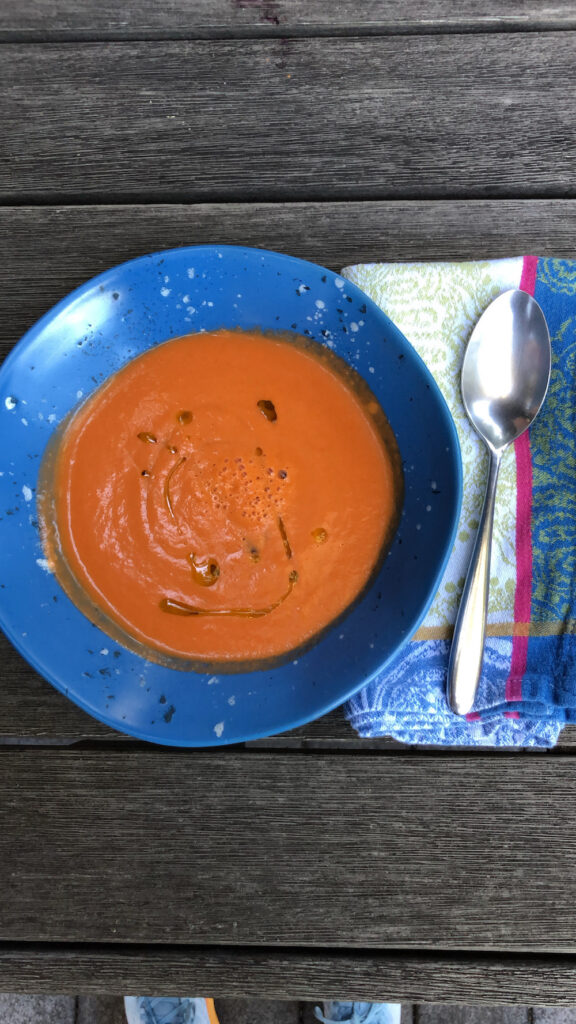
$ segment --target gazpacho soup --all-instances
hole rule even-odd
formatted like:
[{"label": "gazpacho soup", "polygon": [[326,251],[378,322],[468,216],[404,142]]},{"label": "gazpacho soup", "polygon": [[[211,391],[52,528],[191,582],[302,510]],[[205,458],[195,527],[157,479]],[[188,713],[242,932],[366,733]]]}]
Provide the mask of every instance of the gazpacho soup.
[{"label": "gazpacho soup", "polygon": [[45,553],[64,590],[87,617],[120,643],[144,657],[175,668],[211,671],[267,667],[317,640],[361,596],[385,556],[399,520],[403,490],[400,459],[395,439],[379,403],[358,373],[326,347],[298,336],[222,330],[176,338],[151,348],[117,371],[60,425],[42,462],[38,500]]}]

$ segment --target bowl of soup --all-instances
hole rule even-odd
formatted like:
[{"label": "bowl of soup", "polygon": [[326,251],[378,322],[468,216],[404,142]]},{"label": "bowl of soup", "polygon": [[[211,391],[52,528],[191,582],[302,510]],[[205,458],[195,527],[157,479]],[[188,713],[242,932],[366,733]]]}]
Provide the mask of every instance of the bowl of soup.
[{"label": "bowl of soup", "polygon": [[430,374],[409,343],[371,300],[345,278],[316,265],[276,253],[227,246],[201,246],[161,252],[116,267],[83,286],[47,314],[16,346],[0,372],[1,407],[11,467],[0,480],[3,540],[1,560],[0,623],[12,642],[44,677],[93,716],[124,732],[159,743],[193,747],[236,742],[288,730],[340,705],[400,653],[426,614],[449,556],[459,513],[461,482],[459,448],[451,417]]}]

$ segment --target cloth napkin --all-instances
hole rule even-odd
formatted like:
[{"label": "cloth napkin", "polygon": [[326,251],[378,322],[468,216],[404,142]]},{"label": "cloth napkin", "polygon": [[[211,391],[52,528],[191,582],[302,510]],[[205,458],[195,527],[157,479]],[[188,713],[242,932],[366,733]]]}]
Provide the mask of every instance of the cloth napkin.
[{"label": "cloth napkin", "polygon": [[[406,743],[469,746],[554,746],[564,724],[576,721],[576,262],[527,256],[488,262],[359,265],[346,268],[343,272],[381,307],[415,347],[435,377],[453,415],[461,444],[464,478],[463,506],[457,536],[447,569],[425,621],[400,656],[346,705],[347,718],[363,737],[388,735]],[[506,289],[519,287],[534,295],[542,308],[550,330],[553,352],[551,382],[546,400],[537,420],[504,456],[497,494],[485,657],[474,711],[464,719],[450,712],[445,697],[448,660],[453,628],[481,512],[487,471],[487,452],[467,420],[460,394],[460,371],[464,350],[473,326],[489,303]]]}]

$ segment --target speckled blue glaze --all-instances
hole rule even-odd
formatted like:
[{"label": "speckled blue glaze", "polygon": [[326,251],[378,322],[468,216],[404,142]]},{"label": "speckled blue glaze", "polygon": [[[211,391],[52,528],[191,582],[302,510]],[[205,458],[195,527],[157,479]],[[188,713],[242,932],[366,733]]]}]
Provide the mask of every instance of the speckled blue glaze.
[{"label": "speckled blue glaze", "polygon": [[[354,285],[316,265],[272,252],[225,246],[201,246],[167,251],[136,259],[102,274],[71,294],[40,320],[17,345],[0,370],[0,416],[3,454],[0,486],[0,625],[17,649],[51,683],[90,714],[121,731],[159,744],[203,746],[238,742],[287,730],[317,717],[345,701],[396,655],[421,622],[436,590],[450,552],[460,507],[461,475],[459,447],[451,417],[435,383],[417,354],[381,310]],[[377,578],[360,603],[313,648],[282,667],[250,673],[211,675],[174,671],[145,661],[116,644],[75,609],[47,568],[39,538],[35,500],[38,467],[48,439],[61,419],[100,383],[134,356],[169,337],[222,327],[291,329],[329,345],[365,377],[387,413],[402,452],[406,486],[405,504],[397,537]]]}]

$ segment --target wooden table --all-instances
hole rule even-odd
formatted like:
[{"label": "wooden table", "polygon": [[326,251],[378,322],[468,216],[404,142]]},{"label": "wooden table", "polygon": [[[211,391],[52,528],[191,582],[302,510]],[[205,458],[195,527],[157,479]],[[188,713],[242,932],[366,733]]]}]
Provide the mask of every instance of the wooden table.
[{"label": "wooden table", "polygon": [[[41,314],[72,288],[110,265],[159,248],[206,242],[242,243],[285,251],[337,269],[357,261],[478,258],[521,253],[576,256],[576,89],[576,3],[538,0],[239,0],[6,0],[0,7],[0,235],[3,253],[0,334],[3,355]],[[576,1003],[576,763],[570,731],[552,753],[415,750],[355,738],[339,712],[289,735],[214,752],[161,749],[131,741],[94,722],[45,683],[2,641],[0,699],[0,990],[72,992],[177,991],[196,994],[453,1002]]]}]

